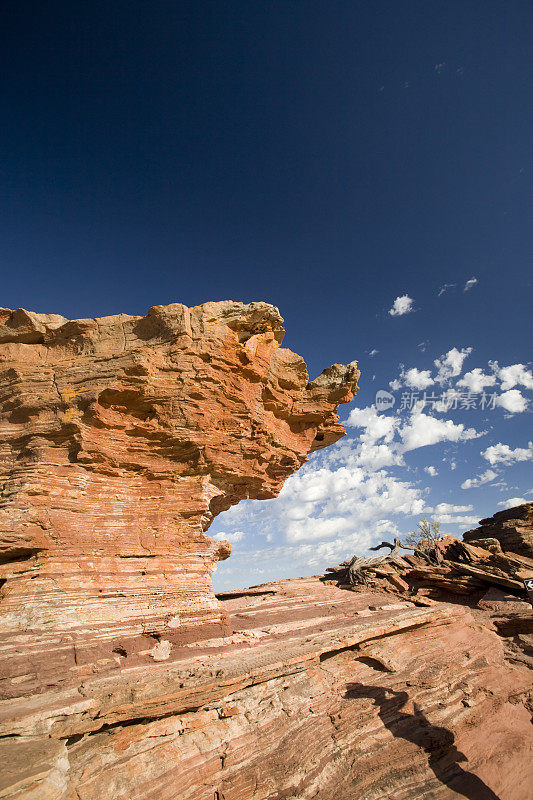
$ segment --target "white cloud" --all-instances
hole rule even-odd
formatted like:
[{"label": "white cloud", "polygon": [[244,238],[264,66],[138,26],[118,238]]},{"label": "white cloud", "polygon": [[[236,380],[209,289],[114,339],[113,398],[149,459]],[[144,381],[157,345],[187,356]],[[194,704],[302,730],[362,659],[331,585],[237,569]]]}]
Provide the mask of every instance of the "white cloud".
[{"label": "white cloud", "polygon": [[463,291],[465,292],[470,290],[472,288],[478,283],[478,279],[476,277],[472,277],[472,278],[466,281]]},{"label": "white cloud", "polygon": [[320,469],[315,472],[300,474],[291,477],[282,491],[283,499],[292,506],[301,507],[306,503],[305,515],[301,514],[298,519],[286,519],[286,537],[288,542],[312,541],[330,538],[354,531],[391,514],[413,515],[423,513],[424,501],[420,494],[420,489],[407,482],[398,480],[382,470],[369,474],[359,467],[341,467],[335,470]]},{"label": "white cloud", "polygon": [[389,385],[392,390],[393,391],[397,391],[401,388],[402,384],[400,380],[396,379],[395,379],[391,381],[390,380]]},{"label": "white cloud", "polygon": [[348,439],[323,454],[322,461],[324,465],[346,464],[352,466],[365,467],[370,470],[377,470],[387,466],[400,465],[404,463],[403,456],[394,440],[401,421],[398,417],[378,413],[374,406],[352,410],[345,425],[363,429],[356,439]]},{"label": "white cloud", "polygon": [[472,428],[466,429],[462,423],[456,424],[451,420],[438,419],[420,412],[416,412],[411,415],[410,421],[403,426],[400,434],[403,441],[403,448],[405,452],[437,443],[443,441],[450,441],[457,442],[476,438],[482,435]]},{"label": "white cloud", "polygon": [[456,384],[458,386],[467,388],[471,393],[481,393],[486,386],[492,386],[496,383],[496,379],[495,375],[490,375],[483,373],[482,369],[476,368],[471,371],[466,373]]},{"label": "white cloud", "polygon": [[449,290],[447,289],[455,288],[457,284],[455,283],[445,283],[440,287],[438,292],[438,296],[442,296],[444,294]]},{"label": "white cloud", "polygon": [[[349,463],[376,469],[404,463],[403,456],[406,452],[445,441],[459,442],[477,438],[483,434],[472,428],[467,428],[461,423],[457,424],[449,419],[439,419],[422,412],[422,401],[415,406],[406,422],[398,416],[381,414],[373,406],[352,410],[345,425],[364,429],[356,441],[351,440],[340,450]],[[331,462],[332,451],[324,455],[325,463]]]},{"label": "white cloud", "polygon": [[389,315],[394,316],[401,316],[414,311],[413,303],[413,299],[406,294],[405,295],[397,297],[394,302],[392,308],[388,311]]},{"label": "white cloud", "polygon": [[352,520],[348,517],[339,516],[335,517],[320,517],[306,517],[304,520],[295,522],[289,524],[287,532],[287,542],[307,541],[311,541],[331,538],[348,531],[354,526]]},{"label": "white cloud", "polygon": [[383,438],[387,442],[392,442],[396,430],[400,424],[400,420],[396,417],[378,413],[374,405],[362,408],[353,408],[346,423],[346,424],[353,427],[363,428],[364,430],[360,437],[361,441],[370,443],[374,443]]},{"label": "white cloud", "polygon": [[423,341],[419,343],[418,342],[417,348],[422,351],[420,352],[425,352],[429,344],[429,341]]},{"label": "white cloud", "polygon": [[500,463],[508,465],[514,462],[522,461],[533,460],[533,442],[529,442],[527,448],[517,448],[512,450],[508,444],[499,443],[495,445],[489,446],[486,450],[481,452],[481,455],[492,465]]},{"label": "white cloud", "polygon": [[467,525],[476,525],[480,519],[476,516],[456,516],[449,514],[437,514],[434,519],[442,524],[456,524],[464,526]]},{"label": "white cloud", "polygon": [[396,448],[386,444],[371,445],[363,442],[358,450],[356,464],[372,469],[380,469],[391,466],[399,466],[405,463],[402,455]]},{"label": "white cloud", "polygon": [[424,390],[436,382],[431,377],[431,372],[428,370],[419,371],[415,366],[406,371],[402,376],[405,383],[408,387],[420,390]]},{"label": "white cloud", "polygon": [[213,538],[218,541],[228,541],[230,544],[234,544],[240,541],[244,538],[245,534],[243,531],[236,531],[232,533],[219,532],[214,535]]},{"label": "white cloud", "polygon": [[371,357],[373,357],[379,353],[379,350],[375,349],[370,350],[368,355]]},{"label": "white cloud", "polygon": [[473,505],[455,505],[443,502],[437,505],[432,511],[438,514],[448,514],[464,512],[473,511]]},{"label": "white cloud", "polygon": [[505,392],[495,399],[495,403],[511,413],[521,413],[525,411],[528,405],[528,401],[521,393],[519,389],[512,389]]},{"label": "white cloud", "polygon": [[461,485],[461,489],[466,489],[475,488],[484,484],[492,482],[498,475],[494,470],[489,469],[477,477],[465,480]]},{"label": "white cloud", "polygon": [[455,347],[439,358],[435,359],[434,363],[438,370],[436,381],[441,384],[449,381],[451,378],[456,377],[461,373],[464,360],[470,355],[473,349],[472,347],[463,348],[459,350]]},{"label": "white cloud", "polygon": [[[461,423],[457,424],[449,419],[439,419],[422,412],[422,400],[414,408],[408,418],[404,420],[398,415],[380,414],[374,406],[352,410],[346,422],[347,426],[362,429],[358,437],[345,440],[324,454],[322,462],[326,467],[343,464],[368,470],[377,470],[392,466],[401,466],[405,465],[404,456],[407,452],[446,441],[457,442],[471,440],[485,434],[472,428],[467,428]],[[424,469],[432,478],[438,474],[436,467],[428,467]]]},{"label": "white cloud", "polygon": [[516,506],[524,504],[528,502],[527,500],[523,498],[514,497],[498,503],[498,506],[504,508],[512,508]]},{"label": "white cloud", "polygon": [[518,385],[523,386],[528,389],[533,389],[533,373],[523,364],[515,364],[500,368],[498,362],[494,361],[489,363],[494,372],[501,381],[501,390],[504,392]]}]

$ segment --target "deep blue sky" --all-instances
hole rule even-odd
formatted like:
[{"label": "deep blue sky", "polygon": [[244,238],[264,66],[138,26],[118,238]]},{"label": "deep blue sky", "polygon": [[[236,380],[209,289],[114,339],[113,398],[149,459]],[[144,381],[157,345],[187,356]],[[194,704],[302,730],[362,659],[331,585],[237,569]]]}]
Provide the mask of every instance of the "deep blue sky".
[{"label": "deep blue sky", "polygon": [[[319,369],[325,362],[358,356],[391,331],[375,319],[397,294],[433,294],[438,283],[480,275],[485,299],[484,317],[491,322],[475,345],[524,337],[524,318],[531,304],[522,287],[531,263],[533,9],[530,2],[260,2],[18,2],[3,2],[1,153],[3,165],[1,236],[3,304],[78,316],[144,312],[151,304],[181,301],[192,305],[208,299],[265,299],[279,306],[286,318],[289,343]],[[466,308],[447,308],[457,334],[471,329]],[[447,319],[434,322],[444,337]]]},{"label": "deep blue sky", "polygon": [[[79,317],[125,312],[142,314],[152,305],[179,301],[192,305],[213,299],[264,300],[277,304],[286,320],[286,344],[305,357],[314,375],[329,363],[359,358],[363,374],[358,405],[371,404],[375,390],[398,376],[400,362],[425,370],[450,348],[474,347],[475,365],[486,370],[488,361],[528,364],[531,357],[532,174],[533,5],[529,2],[427,2],[279,0],[272,2],[161,2],[30,2],[6,0],[2,5],[0,149],[3,169],[0,217],[2,305]],[[527,444],[531,415],[522,413],[497,438],[515,447]],[[416,312],[397,318],[387,314],[396,296],[412,296]],[[479,282],[466,294],[462,285],[474,275]],[[444,282],[458,285],[438,296]],[[429,341],[423,358],[416,344]]]}]

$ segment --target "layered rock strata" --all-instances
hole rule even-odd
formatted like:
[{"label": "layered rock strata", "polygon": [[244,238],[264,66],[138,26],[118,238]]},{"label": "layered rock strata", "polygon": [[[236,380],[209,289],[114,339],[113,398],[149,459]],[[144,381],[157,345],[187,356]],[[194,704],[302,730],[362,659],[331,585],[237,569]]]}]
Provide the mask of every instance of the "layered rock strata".
[{"label": "layered rock strata", "polygon": [[351,593],[311,578],[276,583],[220,597],[235,630],[230,636],[206,639],[174,648],[166,662],[149,664],[121,654],[112,673],[88,676],[70,688],[49,685],[44,695],[13,701],[0,729],[6,737],[0,744],[0,757],[8,766],[0,796],[25,800],[245,800],[460,800],[530,800],[533,747],[528,699],[532,674],[523,664],[506,660],[503,641],[462,605],[441,603],[424,607],[377,592]]},{"label": "layered rock strata", "polygon": [[[483,588],[472,608],[441,602],[391,569],[379,586],[354,592],[316,578],[280,582],[214,597],[209,576],[217,559],[227,557],[230,547],[205,535],[213,516],[243,498],[275,497],[286,477],[304,462],[308,454],[343,435],[335,410],[354,395],[358,376],[356,365],[332,366],[310,383],[303,359],[280,347],[283,332],[278,311],[265,304],[210,303],[190,309],[180,305],[152,308],[145,317],[125,316],[73,321],[21,311],[0,313],[0,423],[2,588],[0,598],[0,798],[12,800],[379,800],[531,800],[530,664],[520,643],[529,605],[469,574],[454,575]],[[464,545],[495,576],[510,568],[515,582],[527,557],[504,552],[494,538],[488,549]]]},{"label": "layered rock strata", "polygon": [[495,539],[499,541],[502,548],[507,552],[515,553],[533,559],[533,503],[529,502],[499,512],[488,518],[480,520],[480,527],[466,532],[463,536],[464,541],[482,546],[486,539]]},{"label": "layered rock strata", "polygon": [[80,680],[88,673],[115,669],[123,651],[151,661],[164,655],[160,640],[179,646],[195,639],[228,633],[228,615],[212,593],[211,576],[216,561],[229,556],[229,544],[214,542],[205,532],[214,516],[244,498],[274,498],[286,478],[306,460],[308,453],[332,443],[345,433],[335,412],[338,405],[354,397],[359,373],[355,364],[331,366],[310,383],[303,358],[280,346],[284,332],[278,310],[264,303],[217,302],[190,308],[180,304],[153,307],[144,317],[125,315],[69,321],[62,316],[0,310],[0,541],[2,589],[0,631],[10,669],[4,668],[0,685],[4,697],[35,694],[50,682]]}]

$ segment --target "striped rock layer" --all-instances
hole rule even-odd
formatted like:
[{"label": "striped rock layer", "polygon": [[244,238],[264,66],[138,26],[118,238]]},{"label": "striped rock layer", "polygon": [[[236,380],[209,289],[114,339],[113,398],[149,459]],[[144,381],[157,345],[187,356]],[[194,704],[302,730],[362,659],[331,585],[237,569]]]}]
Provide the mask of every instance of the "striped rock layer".
[{"label": "striped rock layer", "polygon": [[264,303],[211,302],[191,309],[181,304],[152,307],[144,317],[124,315],[70,321],[61,316],[0,309],[0,323],[0,630],[5,658],[0,684],[4,698],[40,692],[46,684],[88,671],[107,671],[121,651],[165,658],[165,648],[228,632],[228,616],[212,592],[211,575],[217,561],[228,557],[231,547],[204,534],[215,515],[243,499],[276,497],[285,479],[305,461],[309,452],[333,443],[345,433],[335,412],[338,404],[353,399],[359,374],[355,362],[347,366],[333,365],[310,383],[303,358],[281,347],[284,331],[278,309]]},{"label": "striped rock layer", "polygon": [[[166,661],[158,662],[127,649],[116,653],[114,667],[98,674],[74,666],[65,682],[52,678],[39,696],[19,697],[0,710],[0,798],[16,800],[334,800],[532,800],[533,740],[531,736],[531,669],[491,627],[488,612],[436,601],[399,599],[383,592],[350,592],[308,577],[226,594],[221,599],[233,624],[234,633],[173,647]],[[491,588],[484,605],[498,614],[522,613],[523,603]]]}]

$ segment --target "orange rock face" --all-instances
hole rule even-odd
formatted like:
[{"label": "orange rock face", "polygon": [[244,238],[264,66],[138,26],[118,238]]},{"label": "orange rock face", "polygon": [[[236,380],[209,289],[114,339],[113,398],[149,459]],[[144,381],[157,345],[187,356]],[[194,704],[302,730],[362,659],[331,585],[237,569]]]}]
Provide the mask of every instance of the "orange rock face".
[{"label": "orange rock face", "polygon": [[494,589],[484,597],[485,608],[472,609],[425,598],[391,597],[390,591],[351,592],[312,577],[214,596],[211,583],[212,568],[231,548],[205,535],[213,516],[243,498],[272,498],[311,452],[343,436],[335,408],[354,397],[359,373],[355,364],[330,367],[309,384],[304,360],[280,346],[283,332],[278,311],[265,303],[154,307],[145,317],[120,316],[72,321],[57,316],[0,310],[1,551],[0,638],[0,798],[12,800],[452,800],[526,800],[532,783],[530,717],[529,605]]},{"label": "orange rock face", "polygon": [[[310,384],[303,358],[280,346],[284,331],[278,310],[264,303],[218,302],[189,309],[181,304],[153,307],[145,317],[123,315],[70,321],[60,316],[0,310],[0,465],[2,498],[0,524],[2,637],[13,661],[3,685],[4,697],[39,691],[49,677],[89,663],[92,669],[105,669],[118,651],[153,652],[153,659],[165,659],[164,639],[173,647],[200,637],[228,633],[227,615],[213,594],[210,576],[217,560],[229,557],[230,545],[213,541],[205,533],[215,515],[244,498],[273,498],[286,478],[305,461],[309,452],[337,440],[344,432],[335,412],[338,404],[353,399],[359,374],[355,364],[331,367]],[[31,641],[33,662],[29,666],[25,647]]]}]

